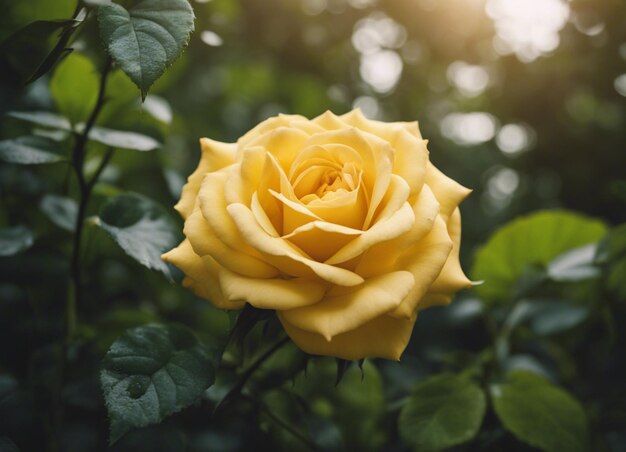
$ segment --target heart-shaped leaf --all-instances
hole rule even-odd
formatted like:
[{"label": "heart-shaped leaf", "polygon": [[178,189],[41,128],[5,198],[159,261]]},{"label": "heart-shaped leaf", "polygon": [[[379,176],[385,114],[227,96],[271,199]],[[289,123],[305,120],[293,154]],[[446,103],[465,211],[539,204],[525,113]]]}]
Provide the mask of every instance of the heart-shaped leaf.
[{"label": "heart-shaped leaf", "polygon": [[109,234],[118,245],[130,256],[146,267],[163,272],[166,276],[171,278],[168,266],[159,258],[163,252],[174,247],[178,242],[178,238],[170,218],[164,209],[146,197],[132,193],[127,193],[108,200],[101,209],[98,225]]},{"label": "heart-shaped leaf", "polygon": [[506,429],[513,433],[520,440],[533,446],[549,452],[568,451],[574,452],[587,450],[588,436],[586,415],[584,410],[578,401],[561,389],[554,386],[541,377],[526,371],[517,371],[510,374],[506,383],[495,385],[490,390],[496,413]]},{"label": "heart-shaped leaf", "polygon": [[110,420],[110,442],[114,442],[131,429],[142,427],[160,422],[164,418],[196,402],[215,381],[216,364],[219,353],[217,348],[211,348],[201,344],[193,333],[183,326],[173,325],[150,324],[126,331],[119,339],[114,342],[104,359],[100,379]]},{"label": "heart-shaped leaf", "polygon": [[556,257],[569,250],[596,242],[606,234],[606,226],[600,221],[567,211],[543,211],[516,220],[499,229],[477,253],[471,279],[486,281],[483,285],[475,287],[474,291],[487,303],[504,303],[512,298],[511,288],[523,281],[518,281],[524,276],[528,276],[529,267],[537,266],[541,269],[552,261]]},{"label": "heart-shaped leaf", "polygon": [[143,100],[152,85],[178,57],[185,47],[194,28],[194,14],[188,0],[134,0],[128,9],[116,3],[106,4],[98,7],[98,18],[101,36],[111,56],[117,64],[141,90]]},{"label": "heart-shaped leaf", "polygon": [[18,138],[0,141],[0,160],[11,163],[27,165],[44,164],[56,163],[64,160],[64,157],[59,153],[58,144],[54,141],[46,138],[35,136],[24,136]]},{"label": "heart-shaped leaf", "polygon": [[399,431],[402,438],[416,450],[439,450],[448,448],[470,440],[477,434],[483,419],[486,408],[486,399],[482,390],[470,380],[453,375],[438,375],[418,384],[401,412],[399,419]]}]

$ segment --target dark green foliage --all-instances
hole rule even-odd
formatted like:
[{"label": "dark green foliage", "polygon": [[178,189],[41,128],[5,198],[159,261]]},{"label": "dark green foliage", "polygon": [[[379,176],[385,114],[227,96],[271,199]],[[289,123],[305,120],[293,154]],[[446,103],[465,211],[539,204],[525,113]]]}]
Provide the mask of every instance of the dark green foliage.
[{"label": "dark green foliage", "polygon": [[129,430],[160,422],[166,417],[198,401],[203,393],[215,381],[215,349],[209,348],[201,344],[191,331],[181,326],[152,324],[129,330],[114,342],[104,359],[100,379],[111,422],[111,442],[115,442]]},{"label": "dark green foliage", "polygon": [[102,207],[99,218],[98,225],[109,234],[114,241],[130,256],[146,267],[163,272],[166,276],[170,275],[169,267],[160,259],[161,254],[175,246],[178,241],[178,235],[175,231],[173,223],[164,209],[147,198],[137,194],[130,193],[120,195],[107,201]]},{"label": "dark green foliage", "polygon": [[482,389],[472,382],[466,379],[451,375],[441,375],[420,383],[414,390],[399,416],[399,428],[400,434],[405,441],[413,446],[414,450],[423,451],[445,449],[470,440],[475,437],[479,430],[486,410],[486,399]]},{"label": "dark green foliage", "polygon": [[102,39],[112,57],[119,66],[141,90],[142,98],[145,98],[149,89],[154,83],[176,59],[188,43],[189,37],[194,28],[194,14],[188,0],[134,0],[129,10],[116,3],[105,4],[98,7],[98,20]]}]

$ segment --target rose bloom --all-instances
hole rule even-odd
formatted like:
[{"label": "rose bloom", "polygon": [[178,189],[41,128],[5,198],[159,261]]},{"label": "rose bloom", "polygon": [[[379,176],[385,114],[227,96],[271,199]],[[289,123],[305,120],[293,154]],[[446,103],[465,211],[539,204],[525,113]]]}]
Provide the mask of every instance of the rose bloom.
[{"label": "rose bloom", "polygon": [[196,170],[191,174],[176,208],[185,220],[183,242],[162,257],[186,273],[183,284],[221,309],[241,309],[247,302],[256,308],[275,310],[287,334],[304,352],[355,360],[371,356],[398,360],[409,341],[418,311],[434,305],[448,304],[455,291],[472,285],[459,266],[461,223],[458,205],[471,191],[441,173],[429,160],[427,141],[422,138],[416,121],[387,123],[366,119],[358,109],[339,117],[329,112],[310,120],[298,115],[281,115],[265,120],[233,144],[201,139],[202,157]]}]

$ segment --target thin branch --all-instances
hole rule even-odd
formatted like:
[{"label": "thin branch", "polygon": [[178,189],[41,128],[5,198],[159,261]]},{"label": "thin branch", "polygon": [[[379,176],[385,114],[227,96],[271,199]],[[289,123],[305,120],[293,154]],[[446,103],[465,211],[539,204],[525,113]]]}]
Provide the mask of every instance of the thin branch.
[{"label": "thin branch", "polygon": [[315,451],[319,450],[318,447],[305,436],[294,427],[274,414],[262,403],[257,401],[251,397],[243,395],[246,400],[254,406],[258,407],[261,411],[279,426],[288,432],[293,436],[299,440],[311,450]]},{"label": "thin branch", "polygon": [[235,395],[241,393],[241,391],[245,385],[259,367],[278,350],[290,341],[288,335],[269,348],[261,355],[246,369],[237,383],[226,395],[215,408],[215,411],[227,401]]},{"label": "thin branch", "polygon": [[[78,181],[79,189],[79,205],[74,230],[73,245],[70,266],[70,286],[66,311],[66,341],[70,341],[74,333],[76,321],[76,308],[81,298],[80,288],[81,276],[81,243],[84,219],[92,188],[105,166],[100,167],[93,180],[87,183],[84,173],[84,164],[88,137],[104,104],[107,79],[112,66],[112,60],[107,58],[102,74],[96,103],[82,131],[75,136],[75,141],[72,153],[72,165]],[[108,163],[109,157],[104,163]]]}]

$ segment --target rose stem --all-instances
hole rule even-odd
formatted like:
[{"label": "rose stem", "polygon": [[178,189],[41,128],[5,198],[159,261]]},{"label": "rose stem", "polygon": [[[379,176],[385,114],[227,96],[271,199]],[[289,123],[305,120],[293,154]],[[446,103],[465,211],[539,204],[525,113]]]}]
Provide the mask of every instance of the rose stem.
[{"label": "rose stem", "polygon": [[76,310],[81,298],[80,286],[81,278],[81,242],[86,210],[92,190],[99,176],[112,157],[112,148],[107,150],[96,172],[91,180],[87,181],[84,174],[84,165],[88,136],[105,102],[105,94],[107,78],[112,65],[111,59],[107,58],[101,77],[97,101],[88,119],[82,132],[76,135],[75,141],[72,153],[72,165],[78,181],[79,189],[79,204],[74,231],[73,244],[70,266],[70,282],[66,312],[65,337],[68,344],[73,337],[76,325]]},{"label": "rose stem", "polygon": [[263,412],[273,421],[279,426],[288,432],[293,436],[298,439],[303,443],[310,449],[315,451],[320,449],[314,444],[308,438],[301,433],[294,427],[271,412],[263,403],[259,403],[253,398],[242,394],[245,400],[246,400],[252,405],[259,408]]},{"label": "rose stem", "polygon": [[244,386],[254,373],[266,360],[283,346],[289,342],[289,337],[286,336],[269,348],[250,365],[242,375],[240,379],[237,383],[218,404],[215,408],[214,413],[228,400],[236,394],[240,393]]}]

